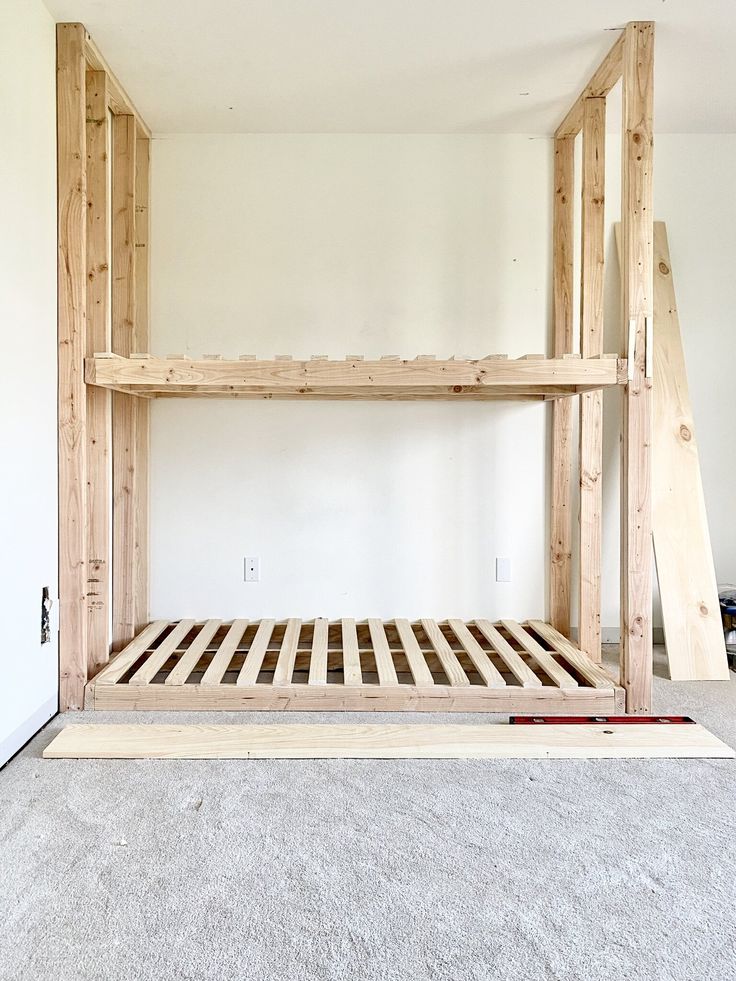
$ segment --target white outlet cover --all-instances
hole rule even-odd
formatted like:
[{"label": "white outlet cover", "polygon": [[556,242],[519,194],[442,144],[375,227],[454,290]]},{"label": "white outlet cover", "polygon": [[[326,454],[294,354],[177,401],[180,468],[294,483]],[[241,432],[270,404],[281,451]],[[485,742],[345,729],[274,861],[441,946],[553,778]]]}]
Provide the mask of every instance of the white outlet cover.
[{"label": "white outlet cover", "polygon": [[511,582],[511,559],[508,557],[496,557],[496,582]]},{"label": "white outlet cover", "polygon": [[260,562],[259,557],[245,557],[244,562],[244,581],[249,582],[258,582],[260,578]]}]

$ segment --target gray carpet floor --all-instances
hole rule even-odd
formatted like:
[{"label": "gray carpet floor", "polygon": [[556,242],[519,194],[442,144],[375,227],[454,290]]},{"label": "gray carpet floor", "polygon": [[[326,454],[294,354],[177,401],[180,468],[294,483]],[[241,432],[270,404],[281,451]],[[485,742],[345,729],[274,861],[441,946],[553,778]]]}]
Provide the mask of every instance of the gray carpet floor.
[{"label": "gray carpet floor", "polygon": [[[5,981],[150,981],[497,981],[609,981],[613,979],[731,981],[736,977],[736,763],[729,761],[43,761],[39,755],[61,725],[90,717],[71,715],[53,720],[0,774],[0,977]],[[690,714],[736,747],[736,677],[730,683],[676,684],[668,681],[658,652],[655,711]],[[154,721],[271,721],[267,714],[154,714]],[[289,714],[285,721],[349,721],[357,715]],[[372,715],[369,721],[427,721],[428,716]],[[498,716],[432,716],[433,721],[492,721]],[[94,721],[135,721],[132,713],[95,713]]]}]

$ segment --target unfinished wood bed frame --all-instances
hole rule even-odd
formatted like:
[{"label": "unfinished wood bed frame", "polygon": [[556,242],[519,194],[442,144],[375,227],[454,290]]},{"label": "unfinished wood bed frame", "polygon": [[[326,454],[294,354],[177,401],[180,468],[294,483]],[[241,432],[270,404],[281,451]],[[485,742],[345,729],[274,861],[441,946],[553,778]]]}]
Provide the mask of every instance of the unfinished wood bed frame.
[{"label": "unfinished wood bed frame", "polygon": [[[105,708],[399,709],[608,714],[649,712],[652,676],[651,426],[653,262],[652,166],[653,22],[631,22],[625,29],[555,133],[553,249],[554,356],[437,360],[428,355],[407,362],[395,357],[294,360],[159,359],[149,355],[149,281],[148,228],[150,131],[80,24],[57,25],[59,258],[60,708]],[[148,621],[148,449],[150,397],[242,397],[246,398],[551,400],[553,417],[549,621],[418,621],[258,621]],[[622,387],[621,556],[621,688],[600,666],[601,489],[603,388]],[[605,97],[620,78],[623,85],[622,170],[622,264],[624,327],[618,354],[603,355]],[[573,350],[574,145],[579,132],[582,136],[582,214],[580,351]],[[572,578],[573,411],[579,411],[579,637],[576,645],[569,639]]]}]

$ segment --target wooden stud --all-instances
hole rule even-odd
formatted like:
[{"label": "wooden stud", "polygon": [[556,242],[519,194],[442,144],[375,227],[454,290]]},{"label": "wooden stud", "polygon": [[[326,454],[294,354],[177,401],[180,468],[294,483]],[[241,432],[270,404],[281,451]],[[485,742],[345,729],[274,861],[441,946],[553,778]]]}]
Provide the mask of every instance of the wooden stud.
[{"label": "wooden stud", "polygon": [[[549,589],[549,611],[551,624],[566,636],[570,631],[572,532],[571,519],[572,437],[573,407],[570,399],[558,399],[553,403],[552,436],[552,463]],[[573,351],[573,299],[574,137],[564,137],[554,142],[553,282],[554,352],[557,358]]]},{"label": "wooden stud", "polygon": [[[147,352],[150,345],[150,252],[149,247],[150,225],[150,141],[138,133],[136,139],[135,172],[135,220],[134,224],[135,246],[135,297],[134,344],[139,351]],[[135,454],[135,480],[135,613],[136,631],[149,621],[149,461],[150,429],[150,407],[148,401],[140,400],[136,408]]]},{"label": "wooden stud", "polygon": [[88,582],[88,555],[86,493],[87,471],[87,405],[83,368],[86,345],[87,274],[86,261],[87,222],[86,207],[85,65],[84,52],[85,32],[81,24],[58,24],[57,29],[57,171],[58,193],[58,333],[59,569],[60,621],[59,630],[60,710],[82,709],[88,664],[87,605]]},{"label": "wooden stud", "polygon": [[653,314],[653,218],[652,203],[653,125],[653,71],[654,25],[650,22],[634,22],[627,25],[624,36],[623,71],[622,222],[622,271],[624,321],[635,320],[634,345],[626,353],[634,372],[623,395],[621,492],[622,508],[621,531],[621,681],[627,693],[627,711],[632,714],[649,712],[651,707],[652,660],[652,584],[651,483],[652,383],[645,376],[645,318]]},{"label": "wooden stud", "polygon": [[[128,395],[116,392],[113,397],[112,418],[113,480],[113,572],[112,593],[113,649],[120,649],[135,635],[137,626],[136,603],[138,586],[136,554],[137,496],[137,400]],[[134,342],[136,309],[135,238],[136,130],[134,116],[120,115],[112,117],[112,346],[114,352],[128,357],[134,347],[141,348]]]},{"label": "wooden stud", "polygon": [[[603,399],[602,392],[598,390],[580,395],[579,448],[579,623],[578,646],[598,664],[601,660],[601,574]],[[582,219],[580,314],[581,353],[583,358],[601,357],[603,348],[604,304],[604,239],[605,149],[605,98],[587,98],[583,106]]]},{"label": "wooden stud", "polygon": [[[109,620],[110,574],[110,481],[109,477],[111,408],[111,393],[89,385],[86,390],[87,448],[86,512],[87,516],[87,664],[89,677],[93,677],[108,660],[111,642]],[[104,73],[87,71],[85,83],[86,113],[87,224],[86,260],[87,270],[87,310],[86,355],[109,348],[109,296],[110,280],[108,174],[109,170],[109,120],[106,77]]]}]

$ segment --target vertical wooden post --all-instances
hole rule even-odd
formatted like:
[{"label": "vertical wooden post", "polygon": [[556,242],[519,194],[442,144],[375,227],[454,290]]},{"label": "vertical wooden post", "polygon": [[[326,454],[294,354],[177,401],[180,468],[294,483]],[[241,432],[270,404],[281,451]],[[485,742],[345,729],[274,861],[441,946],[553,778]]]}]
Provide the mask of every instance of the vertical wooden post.
[{"label": "vertical wooden post", "polygon": [[[579,519],[579,647],[599,664],[601,659],[601,587],[602,460],[603,393],[599,390],[580,395],[579,454],[580,486]],[[601,357],[603,348],[605,133],[605,98],[586,98],[583,107],[581,290],[580,330],[582,358]]]},{"label": "vertical wooden post", "polygon": [[59,580],[60,614],[59,640],[60,684],[59,703],[62,710],[82,708],[87,672],[87,642],[86,619],[87,570],[86,491],[87,469],[86,396],[83,372],[86,343],[86,232],[85,58],[84,54],[85,32],[81,24],[58,24],[57,29],[57,138],[58,190],[58,332],[59,354],[58,368],[59,458]]},{"label": "vertical wooden post", "polygon": [[[110,647],[109,611],[110,575],[110,511],[109,450],[111,407],[110,393],[102,388],[88,385],[86,394],[87,414],[87,530],[88,537],[87,606],[88,672],[91,678],[108,660]],[[87,147],[87,335],[86,352],[89,356],[109,349],[108,322],[110,278],[108,177],[109,165],[109,117],[106,73],[101,71],[88,71],[86,75]]]},{"label": "vertical wooden post", "polygon": [[[118,650],[133,638],[136,626],[136,524],[137,476],[136,459],[137,398],[114,392],[112,404],[113,496],[113,566],[112,597],[113,649]],[[132,353],[136,307],[135,298],[135,216],[136,130],[135,117],[128,115],[114,115],[112,134],[112,351],[127,357]]]},{"label": "vertical wooden post", "polygon": [[649,712],[651,707],[652,653],[651,430],[652,426],[652,379],[647,376],[646,321],[653,313],[653,223],[652,200],[653,134],[653,72],[654,26],[652,22],[633,22],[626,26],[623,59],[622,207],[622,260],[624,336],[630,339],[625,353],[633,364],[629,366],[629,380],[623,396],[621,498],[621,682],[627,692],[627,711],[631,713]]},{"label": "vertical wooden post", "polygon": [[[134,347],[136,352],[149,352],[150,303],[149,296],[150,260],[149,245],[150,157],[150,142],[148,138],[139,134],[136,143],[135,214],[135,312]],[[148,400],[137,399],[136,456],[136,599],[135,611],[136,632],[148,624],[149,605],[149,482],[148,478],[150,413]]]},{"label": "vertical wooden post", "polygon": [[[570,625],[571,569],[571,502],[572,446],[572,398],[561,398],[553,401],[553,425],[550,549],[549,610],[551,625],[568,637]],[[556,358],[573,351],[573,234],[574,212],[573,190],[574,178],[574,136],[565,136],[554,140],[553,282],[554,352]]]}]

